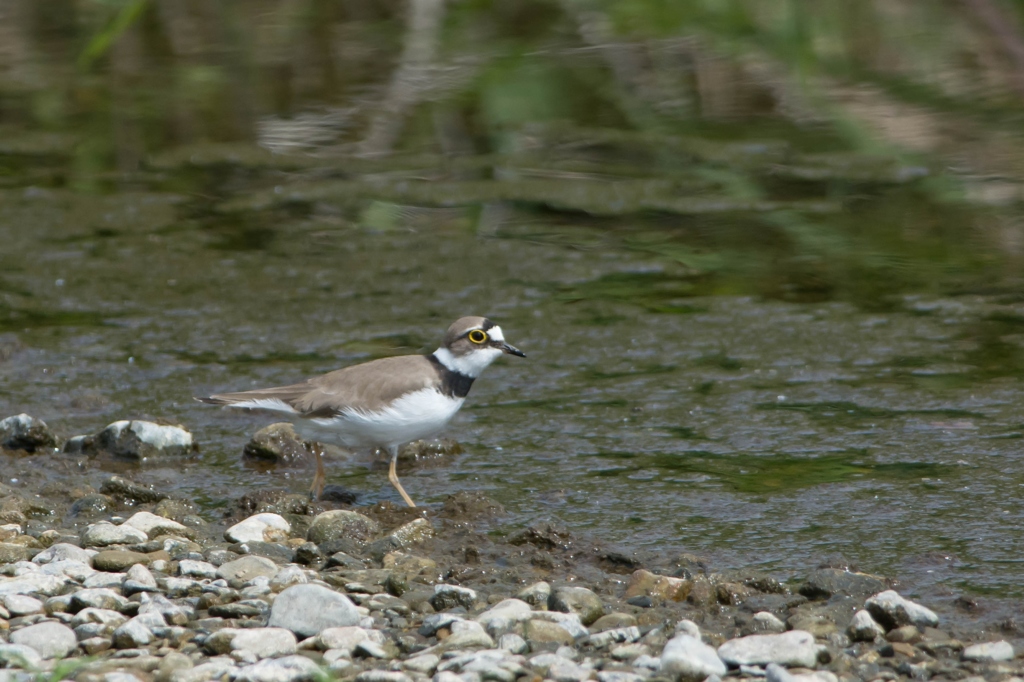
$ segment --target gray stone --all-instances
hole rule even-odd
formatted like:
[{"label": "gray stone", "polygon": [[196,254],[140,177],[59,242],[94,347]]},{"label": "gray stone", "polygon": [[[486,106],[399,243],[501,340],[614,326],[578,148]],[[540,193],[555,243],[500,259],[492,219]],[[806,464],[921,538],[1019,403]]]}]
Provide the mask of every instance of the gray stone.
[{"label": "gray stone", "polygon": [[40,551],[36,548],[32,548],[19,544],[0,542],[0,565],[16,563],[20,561],[27,561]]},{"label": "gray stone", "polygon": [[223,564],[217,568],[217,577],[230,581],[236,581],[247,582],[259,576],[270,578],[274,577],[280,569],[273,561],[263,557],[247,555]]},{"label": "gray stone", "polygon": [[401,663],[403,668],[426,675],[431,675],[437,667],[440,659],[437,655],[428,653],[410,657]]},{"label": "gray stone", "polygon": [[718,648],[718,657],[731,666],[750,665],[761,666],[774,663],[789,667],[803,667],[812,668],[817,665],[822,647],[817,644],[812,634],[805,631],[795,630],[781,634],[753,635],[727,641]]},{"label": "gray stone", "polygon": [[754,634],[771,633],[781,633],[786,631],[786,624],[770,612],[762,611],[754,614],[751,620],[751,629]]},{"label": "gray stone", "polygon": [[327,628],[357,625],[361,619],[359,612],[347,597],[322,586],[309,584],[291,586],[280,593],[272,605],[268,626],[286,628],[303,638],[315,635]]},{"label": "gray stone", "polygon": [[207,662],[193,667],[181,668],[171,671],[170,676],[170,682],[208,682],[212,680],[223,680],[225,675],[231,675],[236,669],[231,659],[223,658],[212,659]]},{"label": "gray stone", "polygon": [[83,496],[76,500],[72,505],[69,511],[69,515],[73,517],[78,517],[91,518],[106,514],[112,511],[115,506],[115,501],[109,496],[99,493],[91,493]]},{"label": "gray stone", "polygon": [[519,635],[515,633],[508,633],[501,636],[498,642],[498,648],[509,652],[513,654],[524,654],[528,649],[527,642]]},{"label": "gray stone", "polygon": [[141,615],[151,613],[159,614],[162,619],[168,624],[175,625],[184,625],[190,620],[188,612],[181,606],[172,602],[161,594],[155,594],[151,596],[143,593],[140,607],[138,613]]},{"label": "gray stone", "polygon": [[[411,676],[399,671],[373,670],[368,670],[360,673],[355,678],[355,682],[412,682]],[[465,682],[465,680],[460,680],[460,682]]]},{"label": "gray stone", "polygon": [[456,585],[439,584],[434,587],[434,595],[430,600],[433,607],[438,611],[442,611],[461,606],[467,609],[472,608],[473,604],[477,598],[477,594],[474,590]]},{"label": "gray stone", "polygon": [[147,645],[153,641],[154,637],[152,630],[146,624],[146,618],[135,617],[129,620],[115,629],[113,633],[113,643],[116,648],[121,649],[127,649],[136,648]]},{"label": "gray stone", "polygon": [[42,565],[40,572],[47,575],[67,577],[77,582],[83,582],[96,573],[95,569],[87,564],[78,561],[68,560],[58,560]]},{"label": "gray stone", "polygon": [[0,643],[0,667],[15,667],[25,669],[39,669],[42,664],[43,658],[37,650],[29,646],[21,644],[8,644]]},{"label": "gray stone", "polygon": [[11,616],[18,617],[43,612],[43,602],[33,597],[25,595],[8,595],[3,598],[2,603]]},{"label": "gray stone", "polygon": [[112,572],[122,572],[137,564],[148,564],[151,558],[146,554],[124,550],[106,550],[98,553],[92,558],[92,566],[99,571]]},{"label": "gray stone", "polygon": [[557,624],[575,638],[586,637],[589,633],[588,629],[582,625],[579,615],[574,613],[568,613],[544,611],[535,611],[532,615],[530,622],[538,621],[544,621]]},{"label": "gray stone", "polygon": [[89,525],[82,534],[83,545],[87,547],[103,547],[111,545],[134,544],[144,542],[149,538],[144,532],[129,526],[117,526],[105,521]]},{"label": "gray stone", "polygon": [[353,653],[357,655],[379,659],[386,659],[390,658],[385,649],[380,645],[368,639],[366,639],[357,643]]},{"label": "gray stone", "polygon": [[135,591],[155,590],[157,587],[157,582],[149,568],[141,564],[136,564],[127,569],[124,587],[126,590],[130,581],[135,587],[142,588]]},{"label": "gray stone", "polygon": [[292,585],[308,583],[316,574],[296,565],[289,565],[284,567],[269,581],[268,586],[273,592],[279,592]]},{"label": "gray stone", "polygon": [[50,575],[39,572],[25,573],[11,580],[0,580],[0,596],[12,594],[37,594],[47,596],[55,595],[62,590],[69,581],[66,577]]},{"label": "gray stone", "polygon": [[184,559],[179,562],[179,572],[182,576],[186,576],[199,579],[217,579],[217,567],[206,561],[201,561],[188,559]]},{"label": "gray stone", "polygon": [[260,513],[249,517],[227,529],[224,534],[226,539],[230,542],[238,543],[255,542],[277,542],[286,540],[291,530],[291,524],[281,516],[273,513]]},{"label": "gray stone", "polygon": [[641,635],[639,628],[635,626],[613,629],[603,631],[589,636],[583,641],[586,645],[596,648],[603,648],[613,644],[628,643],[636,642],[640,639]]},{"label": "gray stone", "polygon": [[281,628],[252,628],[238,629],[226,628],[216,632],[208,638],[205,645],[211,652],[222,654],[237,651],[248,652],[260,659],[267,658],[274,658],[287,655],[295,654],[297,649],[297,641],[295,636],[291,631]]},{"label": "gray stone", "polygon": [[765,669],[765,674],[766,682],[796,682],[796,676],[790,673],[783,667],[775,663],[769,663]]},{"label": "gray stone", "polygon": [[23,413],[0,420],[0,447],[10,450],[22,450],[33,452],[46,448],[52,448],[56,443],[56,438],[44,421]]},{"label": "gray stone", "polygon": [[310,458],[310,452],[308,444],[296,434],[294,427],[291,423],[284,422],[271,424],[257,431],[243,449],[243,456],[275,463],[301,463]]},{"label": "gray stone", "polygon": [[379,631],[369,630],[356,626],[348,626],[344,627],[333,627],[322,630],[317,637],[316,642],[319,648],[327,650],[340,650],[351,654],[359,643],[373,636],[371,633],[375,633]]},{"label": "gray stone", "polygon": [[149,487],[132,482],[119,476],[113,476],[102,483],[100,492],[125,501],[146,503],[163,501],[168,495],[156,491]]},{"label": "gray stone", "polygon": [[551,594],[549,601],[549,608],[554,611],[578,614],[584,626],[590,625],[604,615],[604,608],[600,598],[592,591],[584,587],[562,586],[554,589]]},{"label": "gray stone", "polygon": [[262,660],[257,663],[239,669],[232,677],[233,682],[298,682],[319,679],[322,674],[318,666],[311,659],[298,655],[291,655],[280,658]]},{"label": "gray stone", "polygon": [[542,606],[548,604],[551,593],[551,587],[549,583],[541,581],[533,584],[522,589],[515,597],[533,606]]},{"label": "gray stone", "polygon": [[811,599],[827,599],[837,594],[858,597],[863,597],[877,593],[886,589],[888,585],[885,579],[878,576],[832,568],[822,568],[814,571],[810,574],[805,582],[799,589],[799,593]]},{"label": "gray stone", "polygon": [[92,574],[83,582],[83,586],[88,589],[113,589],[120,588],[124,580],[124,574],[120,573],[113,573],[101,571],[97,571]]},{"label": "gray stone", "polygon": [[126,616],[116,611],[104,609],[86,608],[76,614],[70,621],[70,626],[77,629],[79,626],[89,624],[98,624],[110,627],[111,631],[128,620]]},{"label": "gray stone", "polygon": [[630,672],[624,671],[606,671],[602,670],[597,673],[598,682],[643,682],[646,678],[645,676]]},{"label": "gray stone", "polygon": [[966,661],[983,662],[991,662],[1008,661],[1013,659],[1015,655],[1014,649],[1011,644],[1003,640],[999,641],[976,644],[965,648],[962,654],[962,658]]},{"label": "gray stone", "polygon": [[96,552],[86,550],[74,545],[66,543],[57,543],[37,554],[32,560],[35,564],[46,564],[55,561],[62,561],[67,560],[80,562],[86,565],[90,564],[92,555]]},{"label": "gray stone", "polygon": [[726,666],[719,657],[714,648],[687,634],[682,634],[673,638],[666,644],[661,656],[661,669],[671,677],[684,682],[697,682],[711,675],[725,676],[727,670]]},{"label": "gray stone", "polygon": [[198,450],[191,434],[181,426],[167,426],[139,420],[114,422],[94,437],[94,447],[120,458],[136,461],[189,455]]},{"label": "gray stone", "polygon": [[77,648],[77,637],[71,629],[63,624],[51,621],[40,623],[23,628],[11,634],[10,638],[11,644],[19,644],[30,647],[38,652],[44,659],[65,657]]},{"label": "gray stone", "polygon": [[847,633],[852,641],[873,642],[876,638],[885,634],[884,629],[872,618],[870,613],[866,610],[860,610],[855,613],[847,630]]},{"label": "gray stone", "polygon": [[108,588],[81,589],[73,594],[70,608],[74,612],[90,607],[98,609],[119,610],[125,607],[128,603],[127,599]]},{"label": "gray stone", "polygon": [[474,619],[483,625],[486,630],[492,634],[507,632],[510,627],[516,623],[528,620],[531,616],[532,610],[529,604],[518,599],[505,599],[485,611]]},{"label": "gray stone", "polygon": [[335,540],[348,539],[362,542],[368,540],[380,532],[379,523],[359,513],[345,510],[332,510],[320,514],[315,517],[307,532],[307,539],[319,545]]},{"label": "gray stone", "polygon": [[182,524],[146,511],[139,511],[126,520],[123,525],[135,528],[146,534],[148,538],[155,538],[162,535],[175,535],[183,537],[192,537],[194,532]]},{"label": "gray stone", "polygon": [[539,644],[553,643],[558,644],[572,645],[575,639],[572,634],[558,624],[551,622],[537,619],[528,621],[524,624],[523,635],[527,641],[532,643]]},{"label": "gray stone", "polygon": [[915,625],[921,627],[937,627],[939,621],[937,615],[925,607],[904,598],[893,590],[888,590],[873,596],[866,601],[865,607],[874,619],[887,630],[906,625]]}]

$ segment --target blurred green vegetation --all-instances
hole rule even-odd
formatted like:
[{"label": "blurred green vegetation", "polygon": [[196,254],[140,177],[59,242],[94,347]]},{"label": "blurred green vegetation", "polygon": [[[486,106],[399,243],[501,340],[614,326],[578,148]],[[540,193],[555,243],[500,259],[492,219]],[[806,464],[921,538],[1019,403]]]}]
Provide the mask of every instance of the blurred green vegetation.
[{"label": "blurred green vegetation", "polygon": [[[287,0],[53,0],[10,0],[0,36],[0,187],[42,186],[95,194],[142,188],[190,196],[186,218],[219,235],[218,249],[269,249],[278,231],[329,206],[350,229],[386,230],[444,222],[491,237],[535,239],[643,255],[663,264],[658,273],[625,273],[560,292],[567,302],[597,298],[631,302],[658,313],[691,312],[684,299],[707,294],[753,294],[799,301],[845,299],[869,308],[899,307],[904,293],[1010,292],[1020,280],[1024,41],[1020,3],[998,0],[938,3],[927,0],[693,0],[462,0]],[[422,211],[451,209],[441,217]]]}]

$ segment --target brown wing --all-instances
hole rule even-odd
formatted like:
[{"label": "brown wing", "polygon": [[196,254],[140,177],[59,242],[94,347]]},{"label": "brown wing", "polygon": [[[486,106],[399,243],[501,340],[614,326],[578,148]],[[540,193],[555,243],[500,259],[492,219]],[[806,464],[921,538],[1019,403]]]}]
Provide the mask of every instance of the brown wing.
[{"label": "brown wing", "polygon": [[377,411],[390,402],[409,392],[438,385],[441,381],[434,366],[425,356],[400,356],[381,359],[345,368],[293,385],[214,395],[201,400],[208,403],[246,407],[249,402],[253,408],[261,408],[260,401],[280,401],[305,417],[330,417],[346,409]]}]

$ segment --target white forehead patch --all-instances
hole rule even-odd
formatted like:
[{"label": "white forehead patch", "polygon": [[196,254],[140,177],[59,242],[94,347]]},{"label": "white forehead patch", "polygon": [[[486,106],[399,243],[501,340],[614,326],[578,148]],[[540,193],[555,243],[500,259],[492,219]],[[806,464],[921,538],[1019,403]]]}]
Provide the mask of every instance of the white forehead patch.
[{"label": "white forehead patch", "polygon": [[500,326],[493,326],[486,332],[492,340],[502,342],[505,340]]}]

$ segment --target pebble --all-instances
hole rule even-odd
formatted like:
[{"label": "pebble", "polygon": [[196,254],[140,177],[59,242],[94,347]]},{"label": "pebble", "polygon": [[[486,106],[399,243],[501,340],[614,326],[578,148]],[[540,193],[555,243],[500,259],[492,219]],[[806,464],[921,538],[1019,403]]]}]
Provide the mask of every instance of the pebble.
[{"label": "pebble", "polygon": [[443,611],[457,607],[462,607],[467,609],[472,608],[473,604],[477,599],[477,594],[475,590],[455,585],[443,584],[439,584],[434,586],[434,595],[431,599],[431,603],[434,608],[439,611]]},{"label": "pebble", "polygon": [[684,682],[696,682],[712,675],[725,676],[726,672],[725,665],[714,648],[689,635],[676,635],[667,643],[660,659],[660,669],[672,676]]},{"label": "pebble", "polygon": [[887,590],[871,597],[865,603],[865,608],[878,623],[888,630],[905,625],[915,625],[921,627],[937,627],[939,622],[937,615],[925,607],[906,599],[893,590]]},{"label": "pebble", "polygon": [[118,458],[140,461],[154,458],[175,457],[192,454],[196,447],[191,433],[179,426],[159,425],[151,422],[138,420],[122,420],[110,424],[93,439],[93,448],[109,453]]},{"label": "pebble", "polygon": [[321,674],[320,668],[311,659],[298,655],[290,655],[279,658],[262,660],[257,663],[243,667],[231,675],[232,682],[294,682],[300,680],[318,679]]},{"label": "pebble", "polygon": [[23,413],[0,420],[0,447],[11,450],[24,450],[30,452],[54,447],[57,439],[44,421]]},{"label": "pebble", "polygon": [[192,530],[180,523],[146,511],[139,511],[126,520],[123,525],[135,528],[146,534],[150,538],[155,538],[162,535],[176,535],[188,537],[194,534]]},{"label": "pebble", "polygon": [[854,642],[861,641],[870,642],[874,641],[877,637],[884,636],[885,632],[883,628],[875,621],[867,610],[860,610],[855,613],[847,630],[849,636]]},{"label": "pebble", "polygon": [[280,570],[274,562],[263,557],[247,555],[220,565],[216,571],[216,577],[231,581],[246,582],[261,575],[272,579]]},{"label": "pebble", "polygon": [[312,584],[303,584],[289,587],[276,596],[270,613],[269,626],[287,628],[300,637],[308,637],[316,635],[326,628],[357,625],[362,618],[355,606],[347,597],[325,587]]},{"label": "pebble", "polygon": [[211,563],[204,561],[184,559],[179,562],[179,573],[184,576],[200,579],[208,579],[212,580],[218,578],[218,568]]},{"label": "pebble", "polygon": [[542,606],[546,609],[551,593],[551,587],[549,583],[542,581],[529,585],[516,594],[516,598],[532,606],[537,607]]},{"label": "pebble", "polygon": [[751,624],[754,633],[782,633],[786,631],[786,624],[770,612],[762,611],[754,614]]},{"label": "pebble", "polygon": [[1013,659],[1015,655],[1014,649],[1011,644],[1005,641],[1001,640],[1002,641],[982,643],[969,646],[964,649],[962,655],[962,659],[966,661],[983,662],[991,662],[1008,661]]},{"label": "pebble", "polygon": [[572,586],[568,587],[562,586],[554,589],[549,599],[549,608],[554,611],[578,614],[584,627],[590,625],[604,615],[604,607],[600,598],[589,588]]},{"label": "pebble", "polygon": [[40,564],[45,564],[57,561],[75,561],[87,565],[91,563],[91,557],[97,552],[87,550],[72,544],[64,543],[57,543],[39,553],[32,559],[33,563]]},{"label": "pebble", "polygon": [[25,595],[8,595],[2,599],[3,606],[9,613],[8,618],[12,616],[16,617],[29,615],[43,612],[43,602],[33,597]]},{"label": "pebble", "polygon": [[730,666],[751,665],[761,666],[773,663],[789,667],[801,667],[812,668],[816,666],[822,647],[816,643],[810,632],[796,630],[780,634],[752,635],[727,641],[718,648],[717,655]]},{"label": "pebble", "polygon": [[297,653],[297,641],[295,636],[291,631],[281,628],[268,627],[239,629],[227,628],[217,631],[206,640],[205,647],[213,653],[223,654],[241,651],[250,653],[258,659],[273,658]]},{"label": "pebble", "polygon": [[322,545],[330,541],[342,539],[364,541],[376,536],[380,531],[379,524],[370,518],[356,512],[345,510],[332,510],[320,514],[315,517],[307,532],[307,539],[318,545]]},{"label": "pebble", "polygon": [[124,550],[106,550],[98,553],[92,557],[92,565],[95,570],[113,572],[122,572],[134,565],[139,564],[148,564],[151,558],[146,554]]},{"label": "pebble", "polygon": [[149,538],[145,533],[133,527],[122,525],[115,525],[107,521],[103,521],[86,527],[82,534],[82,542],[85,547],[105,547],[111,545],[134,544],[144,542]]},{"label": "pebble", "polygon": [[65,657],[77,648],[77,638],[73,630],[63,624],[51,621],[28,626],[11,633],[10,640],[12,644],[18,644],[32,648],[44,659]]},{"label": "pebble", "polygon": [[287,539],[291,529],[290,523],[280,515],[272,513],[260,513],[249,517],[227,529],[224,534],[225,538],[230,542],[238,543],[255,542],[274,542]]}]

